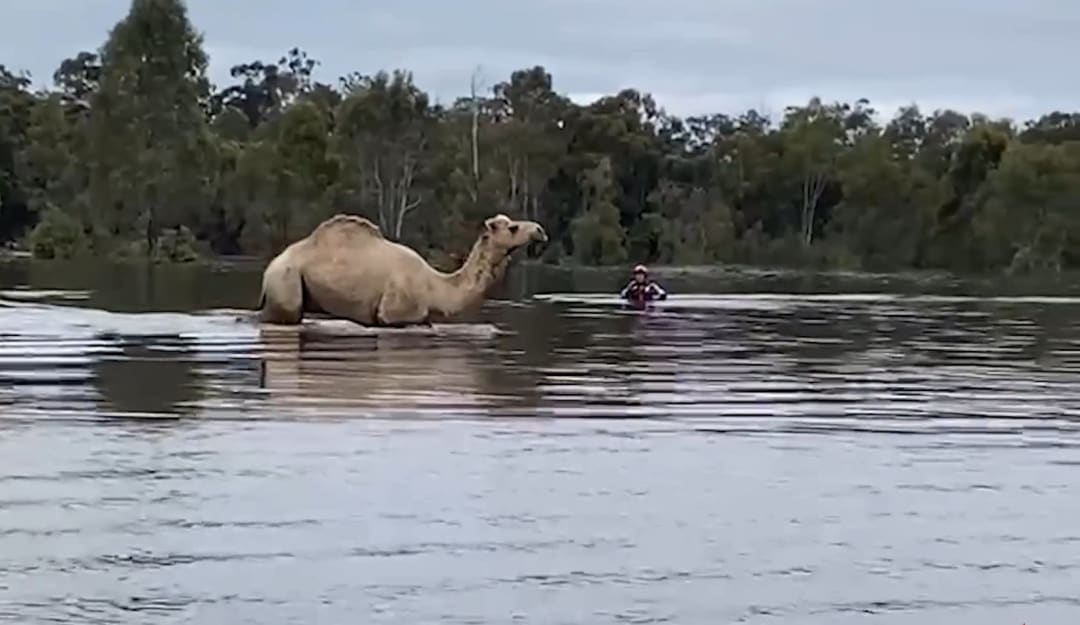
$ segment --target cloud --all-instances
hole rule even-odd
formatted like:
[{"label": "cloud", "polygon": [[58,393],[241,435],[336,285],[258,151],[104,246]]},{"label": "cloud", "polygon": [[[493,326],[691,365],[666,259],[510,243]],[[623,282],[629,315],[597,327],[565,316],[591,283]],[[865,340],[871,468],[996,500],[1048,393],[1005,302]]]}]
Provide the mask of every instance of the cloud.
[{"label": "cloud", "polygon": [[[1072,0],[982,0],[977,6],[957,0],[669,0],[661,4],[639,0],[532,0],[527,3],[486,0],[452,3],[429,0],[310,0],[302,6],[278,0],[249,3],[189,0],[191,18],[205,36],[214,82],[228,81],[228,66],[257,58],[275,59],[295,45],[321,61],[317,78],[332,83],[347,72],[397,68],[411,69],[419,83],[444,103],[468,92],[471,73],[480,65],[489,86],[517,69],[540,64],[552,72],[558,90],[582,99],[631,87],[650,92],[671,113],[739,112],[751,107],[779,112],[816,94],[827,100],[866,97],[885,114],[913,101],[926,111],[945,107],[1025,118],[1056,108],[1079,109],[1080,89],[1062,70],[1063,62],[1080,54],[1080,4]],[[127,12],[129,0],[97,0],[89,4],[64,0],[0,3],[0,23],[7,25],[0,43],[0,62],[47,78],[64,57],[101,44],[111,26]]]}]

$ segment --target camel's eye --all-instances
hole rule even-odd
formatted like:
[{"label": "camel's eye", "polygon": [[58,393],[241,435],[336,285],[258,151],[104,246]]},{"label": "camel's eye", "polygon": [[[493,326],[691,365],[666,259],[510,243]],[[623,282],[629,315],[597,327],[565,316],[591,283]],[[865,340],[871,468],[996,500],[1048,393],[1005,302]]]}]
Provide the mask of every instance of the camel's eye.
[{"label": "camel's eye", "polygon": [[511,234],[515,234],[519,231],[520,226],[516,224],[509,226],[509,232],[510,230]]}]

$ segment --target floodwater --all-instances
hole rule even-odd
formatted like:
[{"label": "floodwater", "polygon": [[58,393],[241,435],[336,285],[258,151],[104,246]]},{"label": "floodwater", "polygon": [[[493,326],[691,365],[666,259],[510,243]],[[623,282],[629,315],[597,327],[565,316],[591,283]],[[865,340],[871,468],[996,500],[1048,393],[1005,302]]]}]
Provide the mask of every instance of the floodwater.
[{"label": "floodwater", "polygon": [[300,330],[262,329],[234,317],[256,299],[257,269],[156,269],[20,264],[0,268],[0,621],[16,623],[193,623],[222,625],[296,623],[493,623],[1045,624],[1075,622],[1080,615],[1080,298],[969,295],[971,285],[890,278],[815,279],[779,274],[670,277],[673,299],[649,311],[625,310],[602,292],[616,289],[620,276],[515,273],[502,294],[465,327],[431,336],[403,333],[368,336],[325,324]]}]

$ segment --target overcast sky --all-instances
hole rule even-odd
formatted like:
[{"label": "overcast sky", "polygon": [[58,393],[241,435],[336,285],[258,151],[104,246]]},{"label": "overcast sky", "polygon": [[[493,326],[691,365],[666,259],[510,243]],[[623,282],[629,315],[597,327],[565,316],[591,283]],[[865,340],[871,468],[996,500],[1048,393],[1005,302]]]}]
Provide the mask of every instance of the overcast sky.
[{"label": "overcast sky", "polygon": [[[488,86],[506,77],[513,69],[542,64],[553,74],[556,90],[582,101],[629,86],[650,92],[671,113],[738,112],[751,107],[774,113],[817,94],[828,100],[866,97],[885,114],[913,100],[926,110],[944,106],[1024,119],[1053,109],[1080,110],[1080,86],[1073,69],[1080,52],[1080,0],[642,0],[292,0],[188,0],[191,20],[204,35],[214,82],[226,83],[230,65],[257,59],[273,59],[297,45],[322,62],[317,78],[333,84],[344,73],[400,67],[412,70],[418,83],[444,103],[468,92],[469,76],[478,65]],[[31,71],[37,84],[44,84],[62,59],[82,49],[97,49],[114,23],[126,13],[130,0],[1,0],[0,64]]]}]

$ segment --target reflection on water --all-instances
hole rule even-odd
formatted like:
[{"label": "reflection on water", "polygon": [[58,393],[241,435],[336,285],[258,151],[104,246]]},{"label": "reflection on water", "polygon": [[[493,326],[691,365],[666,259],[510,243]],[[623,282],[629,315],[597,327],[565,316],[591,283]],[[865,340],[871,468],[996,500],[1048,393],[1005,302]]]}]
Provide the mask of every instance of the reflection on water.
[{"label": "reflection on water", "polygon": [[100,395],[102,410],[110,413],[164,415],[188,415],[200,396],[202,384],[191,357],[193,350],[190,342],[179,336],[145,337],[135,340],[118,337],[102,337],[106,341],[116,343],[118,348],[110,355],[101,358],[94,363],[96,387]]},{"label": "reflection on water", "polygon": [[276,413],[306,410],[310,415],[385,416],[442,416],[460,414],[491,414],[487,411],[517,404],[515,388],[500,385],[490,354],[485,358],[483,343],[486,339],[466,335],[453,341],[427,336],[340,336],[285,328],[264,327],[259,330],[263,383]]},{"label": "reflection on water", "polygon": [[1080,533],[1069,520],[1078,515],[1080,300],[1066,296],[964,296],[953,282],[900,286],[883,277],[841,286],[785,276],[733,278],[719,286],[689,274],[672,279],[674,293],[723,293],[676,297],[646,312],[624,308],[612,297],[568,292],[603,280],[592,273],[571,285],[566,277],[514,279],[505,291],[519,301],[493,302],[478,316],[504,332],[470,326],[428,334],[343,332],[321,323],[302,328],[261,327],[235,320],[236,308],[247,308],[257,272],[184,269],[173,280],[165,269],[0,267],[0,621],[96,623],[499,623],[756,622],[793,623],[1060,623],[1080,614],[1074,581],[1080,570]]}]

